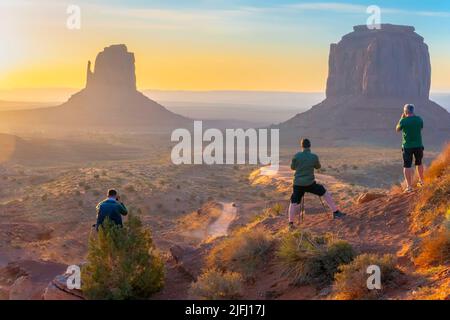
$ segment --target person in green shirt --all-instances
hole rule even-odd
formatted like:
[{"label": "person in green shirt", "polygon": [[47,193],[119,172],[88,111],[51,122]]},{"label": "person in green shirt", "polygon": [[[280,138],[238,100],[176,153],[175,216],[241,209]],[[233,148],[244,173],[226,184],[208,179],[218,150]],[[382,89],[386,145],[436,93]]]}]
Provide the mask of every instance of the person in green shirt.
[{"label": "person in green shirt", "polygon": [[422,162],[424,151],[424,147],[422,141],[423,120],[418,116],[414,114],[414,105],[410,104],[406,104],[402,115],[396,127],[397,132],[402,132],[402,150],[404,166],[404,174],[406,186],[405,192],[409,193],[413,190],[412,187],[414,172],[412,168],[413,156],[419,179],[418,186],[421,187],[424,185],[424,170]]},{"label": "person in green shirt", "polygon": [[346,215],[340,212],[333,200],[331,194],[326,190],[324,186],[316,182],[314,173],[315,169],[320,169],[321,165],[318,156],[311,152],[311,142],[307,139],[302,139],[300,143],[303,151],[297,153],[293,158],[291,164],[291,169],[295,171],[293,182],[293,191],[291,198],[289,209],[289,224],[292,228],[296,214],[300,209],[300,203],[305,193],[311,193],[324,198],[327,204],[330,208],[333,214],[333,218],[339,218]]}]

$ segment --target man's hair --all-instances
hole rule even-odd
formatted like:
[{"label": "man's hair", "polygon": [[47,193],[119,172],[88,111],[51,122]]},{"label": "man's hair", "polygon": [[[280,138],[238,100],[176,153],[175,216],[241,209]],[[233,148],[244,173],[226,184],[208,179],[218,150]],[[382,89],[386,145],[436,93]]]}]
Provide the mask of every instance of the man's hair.
[{"label": "man's hair", "polygon": [[412,104],[406,104],[404,107],[404,111],[408,113],[409,114],[415,113],[414,112],[415,106]]},{"label": "man's hair", "polygon": [[300,143],[302,148],[309,148],[311,147],[311,143],[309,139],[302,139]]},{"label": "man's hair", "polygon": [[109,189],[107,193],[108,198],[109,197],[113,197],[117,196],[117,191],[113,189]]}]

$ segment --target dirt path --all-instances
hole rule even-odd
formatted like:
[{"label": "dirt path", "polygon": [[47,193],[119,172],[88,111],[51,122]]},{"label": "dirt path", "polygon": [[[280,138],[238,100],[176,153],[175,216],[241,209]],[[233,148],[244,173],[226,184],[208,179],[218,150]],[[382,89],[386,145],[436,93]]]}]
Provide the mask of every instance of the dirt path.
[{"label": "dirt path", "polygon": [[221,215],[212,223],[208,226],[207,231],[207,239],[213,239],[219,237],[228,235],[229,227],[232,222],[237,218],[237,209],[232,202],[220,202],[223,207]]},{"label": "dirt path", "polygon": [[[361,251],[392,253],[397,253],[411,242],[411,236],[409,232],[409,217],[410,205],[413,201],[414,194],[390,194],[378,200],[359,205],[352,203],[341,203],[347,216],[342,219],[332,220],[329,211],[322,206],[317,196],[305,195],[305,201],[306,213],[305,218],[299,226],[320,233],[331,232],[340,238],[348,241]],[[317,181],[324,184],[333,194],[335,198],[342,198],[343,193],[347,192],[348,184],[328,175],[316,174]],[[292,184],[292,172],[288,166],[281,166],[278,172],[261,169],[260,174],[287,186]]]}]

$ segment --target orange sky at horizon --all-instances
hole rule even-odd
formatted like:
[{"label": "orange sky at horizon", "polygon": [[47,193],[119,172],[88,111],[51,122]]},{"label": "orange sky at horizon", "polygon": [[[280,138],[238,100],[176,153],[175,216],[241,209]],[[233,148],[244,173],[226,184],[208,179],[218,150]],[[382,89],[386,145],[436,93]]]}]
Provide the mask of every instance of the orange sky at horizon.
[{"label": "orange sky at horizon", "polygon": [[[351,32],[351,24],[342,22],[335,28],[307,25],[295,29],[287,20],[284,26],[269,20],[260,26],[259,17],[250,16],[255,12],[219,12],[213,12],[149,9],[143,12],[125,8],[115,8],[107,6],[83,5],[82,26],[80,30],[68,30],[65,26],[66,13],[64,4],[48,1],[39,6],[28,5],[26,1],[21,5],[10,2],[8,15],[0,18],[0,36],[8,45],[0,51],[0,90],[13,90],[19,88],[81,88],[85,86],[87,60],[95,61],[95,56],[107,45],[125,43],[129,51],[135,53],[138,89],[207,91],[216,90],[281,91],[304,92],[321,92],[325,90],[328,67],[329,44],[337,41],[347,32]],[[432,62],[432,91],[450,91],[450,62],[446,54],[448,45],[441,41],[435,47],[429,46]],[[139,20],[141,13],[145,19]]]}]

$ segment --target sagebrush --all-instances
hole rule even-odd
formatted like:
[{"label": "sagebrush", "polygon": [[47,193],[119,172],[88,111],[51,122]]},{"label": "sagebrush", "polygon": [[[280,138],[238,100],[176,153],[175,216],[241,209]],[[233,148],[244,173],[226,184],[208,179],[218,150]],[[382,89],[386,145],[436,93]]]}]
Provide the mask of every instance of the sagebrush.
[{"label": "sagebrush", "polygon": [[189,292],[190,296],[197,299],[210,300],[237,299],[241,297],[243,293],[242,283],[243,279],[239,273],[227,271],[221,271],[217,269],[209,269],[199,276],[198,280],[191,285]]},{"label": "sagebrush", "polygon": [[107,219],[99,229],[98,234],[92,235],[89,241],[87,263],[82,269],[82,290],[85,296],[89,299],[145,299],[162,289],[164,282],[164,264],[155,250],[151,236],[150,231],[143,226],[141,220],[136,216],[131,215],[123,227],[119,227]]},{"label": "sagebrush", "polygon": [[209,267],[238,272],[242,274],[247,279],[252,278],[257,270],[261,268],[268,259],[274,238],[268,233],[266,229],[262,227],[248,230],[242,230],[224,240],[213,248],[207,258],[207,264]]},{"label": "sagebrush", "polygon": [[321,285],[331,283],[332,280],[340,265],[348,263],[352,261],[355,255],[354,251],[351,245],[345,241],[335,240],[329,237],[317,237],[308,232],[300,231],[288,234],[281,243],[277,251],[277,256],[280,261],[285,273],[292,281],[295,285],[306,284],[317,284]]},{"label": "sagebrush", "polygon": [[[358,256],[350,263],[339,267],[339,272],[335,274],[335,280],[333,288],[333,294],[335,299],[344,300],[360,300],[375,299],[380,297],[385,293],[387,288],[393,288],[397,286],[400,280],[402,273],[396,266],[396,257],[392,255],[363,254]],[[374,289],[370,290],[367,285],[367,280],[369,276],[367,269],[370,265],[375,265],[379,267],[381,271],[381,289]]]}]

